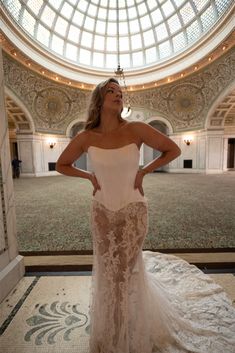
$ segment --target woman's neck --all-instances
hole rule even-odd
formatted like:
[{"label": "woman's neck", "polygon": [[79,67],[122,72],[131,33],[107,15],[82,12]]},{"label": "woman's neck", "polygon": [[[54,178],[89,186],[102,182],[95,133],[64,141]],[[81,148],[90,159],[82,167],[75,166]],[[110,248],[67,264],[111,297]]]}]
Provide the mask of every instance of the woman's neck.
[{"label": "woman's neck", "polygon": [[119,116],[115,117],[112,115],[114,114],[110,115],[104,114],[106,115],[101,115],[100,123],[99,128],[99,130],[103,133],[107,133],[115,130],[119,127],[122,122],[121,122],[118,117]]}]

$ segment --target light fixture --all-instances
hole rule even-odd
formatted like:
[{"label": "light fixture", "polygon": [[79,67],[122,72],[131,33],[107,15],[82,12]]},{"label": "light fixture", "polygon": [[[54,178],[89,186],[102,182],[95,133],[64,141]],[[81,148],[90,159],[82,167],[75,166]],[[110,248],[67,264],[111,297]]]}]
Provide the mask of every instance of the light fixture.
[{"label": "light fixture", "polygon": [[185,136],[184,141],[187,146],[189,146],[190,145],[192,141],[192,137],[188,136]]},{"label": "light fixture", "polygon": [[49,145],[51,149],[53,149],[56,143],[54,142],[50,142]]},{"label": "light fixture", "polygon": [[52,149],[53,149],[56,144],[56,143],[55,139],[51,138],[52,139],[48,139],[48,144],[51,150]]},{"label": "light fixture", "polygon": [[127,86],[126,86],[124,70],[125,69],[121,68],[120,61],[120,49],[119,44],[120,46],[119,35],[119,15],[118,0],[116,1],[117,15],[117,56],[118,60],[117,64],[117,68],[114,72],[120,84],[124,86],[125,93],[126,97],[126,106],[124,107],[123,108],[121,115],[122,118],[126,118],[130,116],[131,114],[131,109],[129,96],[127,90]]},{"label": "light fixture", "polygon": [[122,111],[121,116],[122,118],[126,118],[130,116],[131,114],[131,109],[129,105],[128,107],[124,107]]}]

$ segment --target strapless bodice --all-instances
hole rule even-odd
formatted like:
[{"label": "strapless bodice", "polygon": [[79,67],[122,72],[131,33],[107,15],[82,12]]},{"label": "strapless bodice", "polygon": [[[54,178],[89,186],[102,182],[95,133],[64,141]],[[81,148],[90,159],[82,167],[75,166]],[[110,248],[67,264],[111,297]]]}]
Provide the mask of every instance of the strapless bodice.
[{"label": "strapless bodice", "polygon": [[92,166],[92,170],[95,174],[101,188],[101,190],[98,190],[94,196],[94,199],[103,204],[107,208],[111,210],[117,210],[125,206],[131,202],[146,202],[146,198],[140,194],[139,190],[134,188],[134,183],[137,172],[139,168],[139,149],[135,143],[131,143],[120,148],[106,149],[94,146],[90,146],[88,149],[88,155]]}]

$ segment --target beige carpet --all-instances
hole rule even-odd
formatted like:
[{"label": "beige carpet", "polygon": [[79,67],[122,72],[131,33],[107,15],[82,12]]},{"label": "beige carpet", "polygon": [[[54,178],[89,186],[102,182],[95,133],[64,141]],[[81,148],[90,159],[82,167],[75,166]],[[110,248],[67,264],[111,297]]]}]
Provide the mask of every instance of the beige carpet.
[{"label": "beige carpet", "polygon": [[[0,353],[88,353],[89,325],[89,292],[91,276],[84,276],[52,276],[24,277],[10,294],[0,305],[0,347]],[[218,274],[210,276],[224,288],[235,304],[235,276],[231,274]]]}]

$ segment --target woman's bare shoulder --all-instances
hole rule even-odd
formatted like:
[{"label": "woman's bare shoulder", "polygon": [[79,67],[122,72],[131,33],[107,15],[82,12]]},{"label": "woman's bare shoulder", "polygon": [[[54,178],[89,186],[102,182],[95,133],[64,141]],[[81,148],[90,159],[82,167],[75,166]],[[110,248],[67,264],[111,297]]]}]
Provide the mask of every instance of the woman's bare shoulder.
[{"label": "woman's bare shoulder", "polygon": [[143,122],[135,121],[130,121],[129,123],[128,121],[128,126],[127,126],[131,131],[136,132],[140,131],[141,129],[146,128],[147,125],[148,127],[148,124]]},{"label": "woman's bare shoulder", "polygon": [[80,141],[84,152],[87,152],[89,146],[99,144],[101,137],[102,139],[102,135],[98,130],[94,128],[94,129],[83,130],[77,134],[77,137]]},{"label": "woman's bare shoulder", "polygon": [[80,143],[84,142],[89,136],[89,131],[87,130],[83,130],[79,131],[75,136],[74,139],[78,141],[80,141]]},{"label": "woman's bare shoulder", "polygon": [[136,127],[145,125],[149,125],[147,123],[140,121],[130,121],[127,123],[131,126]]},{"label": "woman's bare shoulder", "polygon": [[87,142],[89,139],[89,131],[87,130],[81,130],[83,131],[79,131],[74,137],[73,140],[73,144],[78,147],[82,148],[82,150],[86,151],[86,146]]}]

